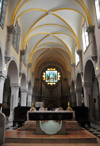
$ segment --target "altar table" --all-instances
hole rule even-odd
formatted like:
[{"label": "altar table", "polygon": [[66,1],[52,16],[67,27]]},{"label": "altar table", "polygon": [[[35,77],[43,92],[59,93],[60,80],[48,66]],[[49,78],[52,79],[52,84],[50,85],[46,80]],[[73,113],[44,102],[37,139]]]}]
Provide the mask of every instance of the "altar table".
[{"label": "altar table", "polygon": [[73,111],[34,111],[32,112],[28,111],[27,116],[28,120],[27,123],[32,123],[33,120],[33,122],[36,121],[36,134],[66,134],[66,130],[65,121],[68,120],[73,120]]}]

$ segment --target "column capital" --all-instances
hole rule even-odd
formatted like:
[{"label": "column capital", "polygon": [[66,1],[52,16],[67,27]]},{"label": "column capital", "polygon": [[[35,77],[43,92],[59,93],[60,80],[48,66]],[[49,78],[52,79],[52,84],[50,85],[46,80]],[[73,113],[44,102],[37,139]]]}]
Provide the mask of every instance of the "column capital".
[{"label": "column capital", "polygon": [[32,92],[27,92],[28,95],[32,95]]},{"label": "column capital", "polygon": [[31,68],[32,64],[33,63],[30,63],[26,65],[28,66],[26,67]]},{"label": "column capital", "polygon": [[17,88],[18,87],[19,89],[19,85],[16,83],[11,83],[10,86],[12,87],[16,87]]},{"label": "column capital", "polygon": [[6,77],[0,70],[0,81],[3,80],[1,81],[5,81]]},{"label": "column capital", "polygon": [[76,51],[79,56],[83,55],[82,54],[82,50],[78,50]]},{"label": "column capital", "polygon": [[14,34],[15,30],[16,30],[15,27],[16,26],[10,25],[12,26],[7,26],[7,30],[8,34]]},{"label": "column capital", "polygon": [[11,57],[7,56],[5,56],[5,62],[6,64],[9,60],[10,62]]},{"label": "column capital", "polygon": [[26,51],[25,48],[24,50],[20,50],[20,55],[22,55],[20,56],[25,55]]},{"label": "column capital", "polygon": [[71,63],[71,66],[74,67],[75,67],[75,63]]},{"label": "column capital", "polygon": [[86,30],[88,33],[89,35],[90,33],[94,34],[95,26],[94,25],[92,26],[88,26]]},{"label": "column capital", "polygon": [[25,89],[21,89],[21,92],[27,93],[27,90]]},{"label": "column capital", "polygon": [[90,88],[92,85],[92,83],[86,83],[85,81],[84,86],[85,87],[87,88],[88,86]]}]

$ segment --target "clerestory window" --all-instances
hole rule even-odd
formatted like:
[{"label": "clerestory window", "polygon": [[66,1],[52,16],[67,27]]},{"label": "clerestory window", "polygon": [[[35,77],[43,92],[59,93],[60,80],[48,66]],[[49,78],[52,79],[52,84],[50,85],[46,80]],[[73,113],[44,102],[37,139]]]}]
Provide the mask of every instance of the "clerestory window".
[{"label": "clerestory window", "polygon": [[89,36],[87,30],[86,32],[87,26],[86,21],[84,21],[84,23],[82,27],[82,33],[83,45],[83,52],[85,52],[89,45]]},{"label": "clerestory window", "polygon": [[96,14],[97,18],[98,28],[100,28],[100,0],[95,0],[95,4]]},{"label": "clerestory window", "polygon": [[8,0],[0,0],[0,24],[3,29],[4,27],[5,19],[6,11],[7,3],[8,5]]}]

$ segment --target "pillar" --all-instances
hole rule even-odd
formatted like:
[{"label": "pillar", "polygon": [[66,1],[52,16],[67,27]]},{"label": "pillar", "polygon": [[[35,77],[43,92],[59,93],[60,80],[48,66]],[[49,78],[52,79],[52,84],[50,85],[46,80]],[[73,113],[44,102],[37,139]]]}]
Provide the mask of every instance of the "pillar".
[{"label": "pillar", "polygon": [[32,100],[34,104],[35,102],[35,87],[34,86],[35,82],[34,84],[35,80],[35,72],[36,71],[32,72],[32,85],[33,91],[33,95]]},{"label": "pillar", "polygon": [[77,106],[76,105],[76,101],[75,92],[71,92],[71,107]]},{"label": "pillar", "polygon": [[28,63],[30,64],[27,64],[27,81],[29,84],[30,76],[30,69],[32,65],[32,63]]},{"label": "pillar", "polygon": [[28,98],[27,103],[28,101],[27,106],[31,107],[32,99],[32,93],[30,92],[28,92]]},{"label": "pillar", "polygon": [[22,89],[21,92],[21,106],[26,106],[26,104],[27,92],[25,89]]},{"label": "pillar", "polygon": [[92,83],[84,83],[84,104],[87,108],[88,106],[89,112],[89,121],[94,121],[94,120],[92,112],[92,104],[91,91]]},{"label": "pillar", "polygon": [[95,61],[97,61],[97,49],[95,35],[95,26],[89,26],[88,28],[87,26],[87,31],[89,35],[90,44],[92,53],[92,59]]},{"label": "pillar", "polygon": [[[96,76],[98,80],[99,90],[99,106],[100,104],[100,70],[99,68],[96,72]],[[99,120],[100,118],[100,105],[99,108],[99,112],[98,110],[99,114]]]},{"label": "pillar", "polygon": [[35,79],[34,81],[35,76],[35,72],[36,71],[32,72],[32,85],[34,88],[34,83]]},{"label": "pillar", "polygon": [[10,105],[10,113],[9,120],[13,120],[13,112],[14,108],[18,106],[18,100],[19,90],[19,86],[14,84],[15,85],[11,84],[11,92]]},{"label": "pillar", "polygon": [[7,61],[11,60],[10,59],[11,48],[13,36],[15,29],[15,27],[13,26],[7,26],[7,37],[6,46],[5,59]]},{"label": "pillar", "polygon": [[82,54],[82,50],[77,50],[77,54],[79,55],[80,64],[79,62],[80,66],[80,73],[82,76],[83,72],[83,65]]},{"label": "pillar", "polygon": [[76,104],[77,106],[81,106],[82,105],[81,100],[81,94],[82,90],[80,89],[76,89]]},{"label": "pillar", "polygon": [[26,53],[25,50],[20,50],[20,64],[19,71],[20,77],[23,73],[23,55]]},{"label": "pillar", "polygon": [[6,77],[2,75],[0,75],[0,103],[4,102],[3,101],[3,92],[5,79]]},{"label": "pillar", "polygon": [[73,81],[75,81],[75,63],[72,63],[71,66],[72,66],[73,76]]}]

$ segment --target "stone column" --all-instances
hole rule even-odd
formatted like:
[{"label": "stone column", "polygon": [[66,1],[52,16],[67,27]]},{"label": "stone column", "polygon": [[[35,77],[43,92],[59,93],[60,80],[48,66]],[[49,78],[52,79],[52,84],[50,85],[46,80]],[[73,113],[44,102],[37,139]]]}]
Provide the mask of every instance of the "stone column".
[{"label": "stone column", "polygon": [[34,87],[35,83],[35,72],[36,71],[32,72],[32,85],[33,91],[33,95],[32,100],[34,104],[35,102],[35,85]]},{"label": "stone column", "polygon": [[20,77],[23,73],[23,55],[26,53],[25,50],[20,50],[20,64],[19,71]]},{"label": "stone column", "polygon": [[22,89],[21,92],[21,106],[26,106],[26,104],[27,92],[25,89]]},{"label": "stone column", "polygon": [[6,77],[2,75],[0,75],[0,103],[4,102],[3,101],[3,92],[5,79]]},{"label": "stone column", "polygon": [[79,55],[80,65],[80,73],[82,76],[83,72],[83,65],[82,54],[82,50],[77,50],[77,54]]},{"label": "stone column", "polygon": [[87,26],[87,31],[89,35],[90,42],[92,54],[92,59],[95,61],[97,61],[97,49],[95,35],[95,26],[89,26],[88,28]]},{"label": "stone column", "polygon": [[30,92],[28,92],[28,101],[27,106],[31,107],[32,99],[32,93]]},{"label": "stone column", "polygon": [[34,83],[35,79],[34,81],[35,72],[36,71],[32,72],[32,85],[34,88]]},{"label": "stone column", "polygon": [[75,83],[75,63],[72,63],[71,66],[72,66],[73,76],[73,80]]},{"label": "stone column", "polygon": [[71,107],[77,106],[76,105],[76,101],[75,92],[71,92]]},{"label": "stone column", "polygon": [[18,106],[18,97],[19,91],[19,87],[20,86],[11,84],[11,92],[10,105],[10,113],[9,120],[13,120],[13,116],[14,108]]},{"label": "stone column", "polygon": [[82,90],[80,89],[76,89],[76,104],[77,106],[81,106],[82,105],[81,100],[81,94]]},{"label": "stone column", "polygon": [[[100,104],[100,70],[99,68],[96,72],[96,76],[98,80],[99,88],[99,106]],[[98,110],[99,114],[99,120],[100,118],[100,105],[99,108],[99,112]]]},{"label": "stone column", "polygon": [[84,104],[87,108],[88,106],[89,112],[89,120],[92,121],[94,120],[92,112],[92,104],[91,91],[92,83],[84,83]]},{"label": "stone column", "polygon": [[15,30],[15,27],[13,26],[7,26],[7,35],[6,48],[5,57],[5,61],[9,61],[10,59],[11,48],[13,35]]},{"label": "stone column", "polygon": [[28,63],[30,64],[27,64],[27,81],[29,84],[30,78],[30,69],[32,65],[32,63]]}]

